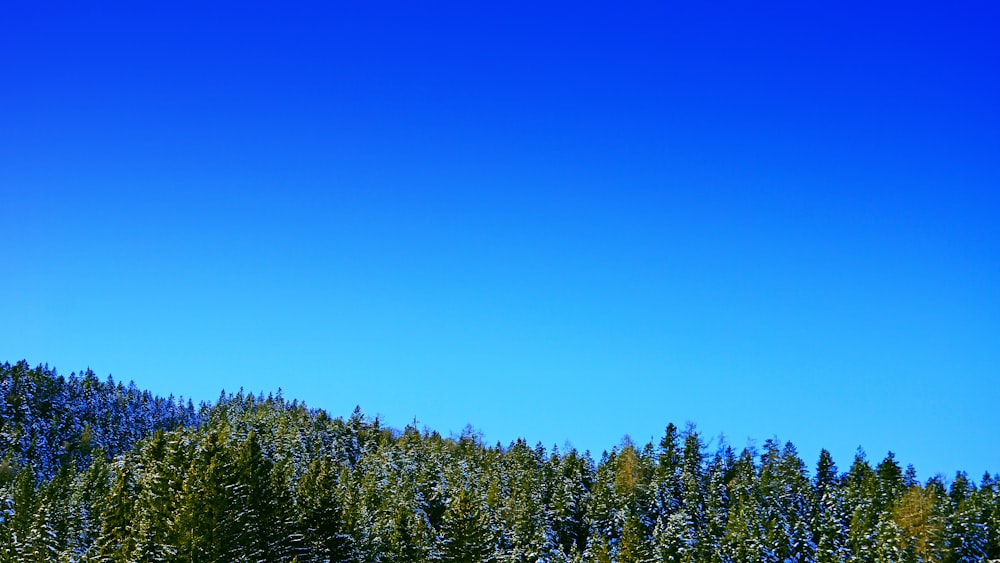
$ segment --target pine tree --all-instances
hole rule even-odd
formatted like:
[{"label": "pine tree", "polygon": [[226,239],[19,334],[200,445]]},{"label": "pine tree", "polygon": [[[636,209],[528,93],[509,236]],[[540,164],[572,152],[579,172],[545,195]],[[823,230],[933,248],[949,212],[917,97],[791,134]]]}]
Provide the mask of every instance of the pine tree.
[{"label": "pine tree", "polygon": [[616,558],[616,563],[644,563],[653,561],[653,550],[650,538],[650,534],[638,511],[632,511],[625,514],[623,519],[621,537],[617,545]]},{"label": "pine tree", "polygon": [[32,524],[24,540],[19,560],[28,563],[46,563],[57,559],[59,551],[59,539],[57,531],[53,525],[48,503],[44,499],[38,504],[33,517]]},{"label": "pine tree", "polygon": [[178,508],[184,468],[172,466],[169,461],[172,458],[166,434],[159,429],[140,451],[142,462],[142,473],[138,478],[137,489],[138,493],[133,514],[133,524],[135,544],[131,559],[137,561],[160,561],[177,556],[179,538],[175,536],[175,529],[172,525],[173,515]]},{"label": "pine tree", "polygon": [[679,444],[679,433],[677,427],[671,422],[666,428],[664,437],[659,441],[659,452],[651,486],[656,516],[661,519],[667,518],[680,510],[682,502],[681,469],[682,456]]},{"label": "pine tree", "polygon": [[565,556],[569,556],[573,551],[582,552],[586,545],[586,525],[584,520],[592,479],[585,460],[577,455],[574,449],[563,456],[554,453],[549,462],[550,469],[552,494],[549,506],[548,518],[554,535],[554,542]]},{"label": "pine tree", "polygon": [[543,479],[544,452],[540,449],[531,450],[523,440],[519,440],[504,454],[500,466],[505,496],[498,507],[502,531],[501,544],[502,549],[501,560],[511,563],[525,563],[548,557],[556,549],[546,516],[545,505],[546,488]]},{"label": "pine tree", "polygon": [[[776,550],[779,561],[789,560],[799,562],[814,561],[816,548],[812,535],[812,521],[813,491],[807,478],[805,465],[799,457],[793,444],[787,441],[773,463],[771,488],[764,484],[766,495],[770,495],[771,515],[772,547]],[[762,476],[762,482],[768,481]],[[762,473],[766,471],[762,465]]]},{"label": "pine tree", "polygon": [[753,453],[748,449],[744,449],[734,467],[730,490],[731,502],[726,534],[719,548],[721,559],[725,561],[742,562],[764,562],[775,560],[773,550],[769,549],[764,519],[764,510],[757,481],[757,473],[753,458]]},{"label": "pine tree", "polygon": [[273,462],[264,455],[255,432],[251,430],[237,447],[235,458],[227,484],[230,509],[230,514],[221,523],[222,532],[231,548],[232,560],[267,561],[282,561],[291,551],[284,530],[286,519],[282,504],[285,495],[281,483],[274,483],[272,472],[274,468]]},{"label": "pine tree", "polygon": [[685,536],[694,540],[686,546],[682,558],[684,562],[703,561],[709,557],[704,548],[708,546],[703,541],[705,528],[704,461],[705,457],[704,446],[700,436],[691,423],[686,429],[683,436],[684,444],[681,472],[681,483],[682,505],[686,528]]},{"label": "pine tree", "polygon": [[680,562],[694,545],[697,540],[693,533],[691,519],[683,507],[685,498],[683,455],[680,443],[681,437],[676,425],[669,423],[660,442],[656,466],[652,475],[651,490],[653,507],[651,516],[654,520],[651,539],[656,557],[659,561],[672,562]]},{"label": "pine tree", "polygon": [[449,504],[442,521],[440,533],[436,547],[435,560],[445,563],[486,563],[495,561],[494,540],[488,516],[484,509],[484,503],[472,492],[464,488],[457,491]]},{"label": "pine tree", "polygon": [[23,557],[24,543],[30,533],[39,500],[35,486],[35,475],[29,466],[15,470],[8,467],[8,480],[5,486],[3,514],[3,527],[4,533],[2,551],[6,560],[16,561]]},{"label": "pine tree", "polygon": [[601,531],[590,535],[588,539],[588,546],[584,553],[583,558],[587,563],[611,563],[614,561],[612,551],[611,542]]},{"label": "pine tree", "polygon": [[990,560],[1000,560],[1000,474],[995,475],[991,478],[988,472],[983,475],[977,499],[982,511],[982,518],[986,525],[987,538],[985,547],[986,555]]},{"label": "pine tree", "polygon": [[177,512],[176,520],[178,543],[178,560],[190,563],[232,561],[232,554],[237,552],[234,535],[228,523],[233,515],[229,492],[232,476],[229,460],[229,427],[221,422],[216,422],[204,429],[195,436],[196,441],[181,493],[182,503]]},{"label": "pine tree", "polygon": [[299,518],[297,527],[298,533],[303,538],[302,561],[327,561],[333,563],[343,563],[353,559],[354,553],[351,537],[347,532],[337,492],[337,471],[333,462],[327,456],[318,456],[311,461],[306,471],[298,482],[296,494],[297,511]]},{"label": "pine tree", "polygon": [[708,560],[716,563],[720,563],[721,547],[729,517],[730,503],[730,492],[726,484],[730,482],[736,461],[734,450],[721,439],[719,448],[709,466],[707,472],[705,495],[705,528],[699,539],[698,550],[700,554]]},{"label": "pine tree", "polygon": [[987,551],[988,535],[987,526],[984,518],[985,514],[979,503],[980,496],[974,483],[970,480],[965,472],[958,472],[952,482],[949,493],[950,510],[946,528],[947,542],[951,552],[945,560],[949,563],[969,563],[981,561],[988,558]]},{"label": "pine tree", "polygon": [[825,448],[821,451],[814,480],[814,497],[815,507],[813,511],[813,542],[815,546],[817,563],[836,563],[847,560],[848,555],[846,518],[844,514],[844,502],[835,464],[830,453]]},{"label": "pine tree", "polygon": [[116,461],[114,480],[107,499],[103,504],[102,525],[100,534],[96,541],[98,556],[113,561],[127,561],[135,548],[135,536],[133,532],[133,524],[135,501],[137,495],[134,470],[129,462],[124,456]]},{"label": "pine tree", "polygon": [[851,552],[851,561],[872,561],[877,543],[876,532],[880,514],[876,503],[877,489],[876,475],[867,461],[864,452],[859,450],[844,480],[845,502],[846,514],[849,518],[848,541]]}]

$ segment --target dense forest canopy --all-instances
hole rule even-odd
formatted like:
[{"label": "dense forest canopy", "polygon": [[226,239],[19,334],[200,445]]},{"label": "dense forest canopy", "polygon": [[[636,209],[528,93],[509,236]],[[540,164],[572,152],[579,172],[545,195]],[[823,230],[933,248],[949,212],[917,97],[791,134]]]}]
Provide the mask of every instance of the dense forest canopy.
[{"label": "dense forest canopy", "polygon": [[626,438],[595,461],[590,454],[529,445],[525,440],[487,446],[471,428],[454,438],[411,425],[401,430],[385,427],[356,409],[346,420],[279,395],[223,394],[216,403],[199,405],[163,397],[86,372],[63,377],[45,365],[34,368],[23,362],[0,364],[0,557],[2,561],[377,562],[787,562],[979,562],[1000,558],[1000,479],[987,473],[977,480],[959,471],[948,483],[941,475],[919,483],[912,467],[903,468],[892,453],[874,464],[860,450],[844,472],[824,449],[811,471],[792,444],[771,440],[738,450],[723,442],[710,450],[696,428],[668,425],[658,443],[637,444]]}]

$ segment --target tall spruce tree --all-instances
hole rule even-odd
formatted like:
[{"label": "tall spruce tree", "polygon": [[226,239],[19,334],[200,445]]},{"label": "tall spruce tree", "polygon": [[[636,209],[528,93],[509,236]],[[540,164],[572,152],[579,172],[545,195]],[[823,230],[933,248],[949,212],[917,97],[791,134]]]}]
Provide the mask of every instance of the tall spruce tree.
[{"label": "tall spruce tree", "polygon": [[442,522],[434,559],[443,563],[487,563],[495,561],[495,539],[483,501],[473,492],[464,488],[456,491],[445,512]]},{"label": "tall spruce tree", "polygon": [[817,563],[836,563],[847,560],[849,552],[843,494],[836,466],[829,452],[824,448],[820,453],[814,480],[814,503],[812,529]]},{"label": "tall spruce tree", "polygon": [[316,562],[345,563],[354,559],[355,552],[351,535],[346,528],[338,491],[338,471],[332,460],[324,455],[313,459],[299,481],[296,492],[296,505],[298,517],[296,532],[302,539],[298,554],[300,563]]}]

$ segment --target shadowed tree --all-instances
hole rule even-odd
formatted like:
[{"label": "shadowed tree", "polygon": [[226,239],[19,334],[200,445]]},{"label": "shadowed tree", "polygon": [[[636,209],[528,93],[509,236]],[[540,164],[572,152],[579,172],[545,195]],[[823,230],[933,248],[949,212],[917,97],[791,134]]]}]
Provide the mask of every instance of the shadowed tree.
[{"label": "shadowed tree", "polygon": [[495,561],[495,541],[488,516],[485,511],[484,504],[475,494],[464,488],[455,493],[445,512],[441,525],[440,533],[436,547],[436,560],[445,563],[486,563]]},{"label": "shadowed tree", "polygon": [[324,455],[312,460],[308,468],[298,483],[296,500],[299,518],[297,527],[298,533],[302,538],[302,551],[300,561],[325,561],[333,563],[340,563],[352,560],[354,555],[351,537],[347,531],[337,494],[337,469],[331,460]]}]

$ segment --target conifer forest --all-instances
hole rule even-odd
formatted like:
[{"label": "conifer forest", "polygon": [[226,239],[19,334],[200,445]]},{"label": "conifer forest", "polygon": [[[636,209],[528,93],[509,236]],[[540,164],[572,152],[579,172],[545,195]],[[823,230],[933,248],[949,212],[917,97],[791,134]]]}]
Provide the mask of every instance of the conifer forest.
[{"label": "conifer forest", "polygon": [[0,365],[0,560],[12,562],[70,561],[295,562],[818,562],[981,562],[1000,559],[1000,477],[959,474],[921,481],[892,454],[869,460],[862,451],[839,467],[825,449],[816,460],[802,460],[793,444],[770,439],[755,447],[712,446],[693,426],[668,425],[656,443],[638,444],[626,438],[599,456],[519,441],[489,445],[472,429],[448,438],[428,429],[387,427],[357,410],[343,418],[278,395],[224,394],[215,402],[194,405],[85,372],[64,377],[45,365],[32,368],[24,361]]}]

